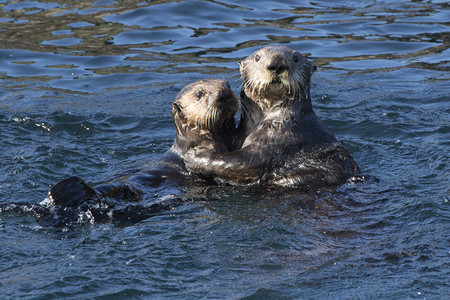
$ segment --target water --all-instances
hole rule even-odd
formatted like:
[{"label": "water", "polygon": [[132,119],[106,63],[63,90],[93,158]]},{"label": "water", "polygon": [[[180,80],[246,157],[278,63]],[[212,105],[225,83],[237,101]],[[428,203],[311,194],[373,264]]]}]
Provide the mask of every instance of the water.
[{"label": "water", "polygon": [[239,93],[240,80],[237,62],[261,46],[272,44],[285,44],[305,53],[318,68],[312,80],[312,98],[315,111],[344,143],[369,179],[364,184],[347,184],[331,192],[312,195],[268,191],[264,193],[229,187],[212,187],[206,190],[188,192],[195,200],[131,226],[96,223],[69,230],[41,227],[31,216],[0,212],[0,287],[4,298],[92,298],[109,299],[127,298],[326,299],[441,299],[450,294],[449,183],[449,139],[450,59],[448,23],[450,13],[447,1],[231,1],[117,1],[101,0],[93,3],[86,1],[0,1],[0,203],[42,201],[51,185],[71,175],[78,175],[92,184],[98,184],[122,171],[149,163],[171,146],[174,136],[169,106],[177,93],[186,83],[205,78],[229,79],[234,92]]}]

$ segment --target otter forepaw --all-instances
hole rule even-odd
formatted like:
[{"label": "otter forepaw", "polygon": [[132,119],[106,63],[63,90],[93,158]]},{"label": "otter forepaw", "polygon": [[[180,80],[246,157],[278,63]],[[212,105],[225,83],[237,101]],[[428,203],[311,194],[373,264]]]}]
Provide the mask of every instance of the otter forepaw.
[{"label": "otter forepaw", "polygon": [[54,205],[70,207],[78,206],[86,200],[90,200],[98,196],[94,189],[87,184],[79,177],[74,176],[67,179],[61,181],[51,188],[49,192],[49,198]]},{"label": "otter forepaw", "polygon": [[211,154],[209,149],[197,147],[189,150],[185,153],[184,158],[185,165],[187,170],[193,173],[200,174],[204,174],[206,170],[210,165],[208,158]]}]

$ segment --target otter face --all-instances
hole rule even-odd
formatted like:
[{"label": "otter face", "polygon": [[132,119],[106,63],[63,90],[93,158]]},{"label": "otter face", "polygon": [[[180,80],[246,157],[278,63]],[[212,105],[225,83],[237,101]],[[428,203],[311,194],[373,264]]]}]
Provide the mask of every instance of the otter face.
[{"label": "otter face", "polygon": [[187,126],[190,130],[194,129],[213,130],[218,130],[232,119],[234,122],[234,115],[238,109],[239,103],[237,98],[232,91],[227,81],[215,79],[197,81],[188,85],[181,90],[174,101],[172,108],[172,116],[178,129],[186,132]]},{"label": "otter face", "polygon": [[268,46],[254,52],[245,59],[239,63],[241,75],[243,79],[243,88],[247,96],[255,100],[263,98],[276,102],[301,97],[308,93],[310,80],[312,74],[315,69],[302,54],[293,49],[286,46]]}]

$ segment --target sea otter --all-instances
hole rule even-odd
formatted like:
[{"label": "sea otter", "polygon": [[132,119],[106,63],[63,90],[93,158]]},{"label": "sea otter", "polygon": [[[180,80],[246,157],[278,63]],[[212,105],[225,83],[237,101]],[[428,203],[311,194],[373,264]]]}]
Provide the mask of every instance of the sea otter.
[{"label": "sea otter", "polygon": [[[181,180],[192,180],[184,166],[183,157],[186,151],[193,148],[200,147],[218,153],[226,152],[231,150],[234,135],[236,131],[234,117],[239,105],[239,100],[232,91],[227,81],[215,79],[197,81],[186,86],[179,92],[172,106],[172,115],[175,126],[175,140],[173,145],[160,159],[149,166],[93,188],[78,177],[71,177],[58,183],[50,189],[48,197],[42,204],[58,213],[58,217],[43,214],[46,220],[51,222],[55,221],[64,226],[74,221],[73,218],[84,214],[79,212],[80,208],[95,220],[110,219],[117,216],[136,221],[147,218],[152,213],[166,209],[179,204],[181,199],[170,197],[165,201],[142,203],[142,207],[135,203],[131,206],[126,206],[126,203],[149,199],[153,194],[145,195],[145,191],[150,190],[154,193],[162,183],[170,179],[174,181]],[[164,186],[159,188],[158,193],[163,189],[170,189]]]},{"label": "sea otter", "polygon": [[302,54],[286,46],[268,46],[258,50],[239,63],[242,78],[241,99],[242,112],[235,143],[239,150],[223,153],[217,153],[209,149],[197,147],[186,152],[184,159],[187,169],[196,174],[213,178],[218,182],[237,185],[262,184],[302,188],[309,190],[340,185],[359,172],[359,168],[351,156],[314,112],[312,107],[310,95],[310,81],[315,68]]}]

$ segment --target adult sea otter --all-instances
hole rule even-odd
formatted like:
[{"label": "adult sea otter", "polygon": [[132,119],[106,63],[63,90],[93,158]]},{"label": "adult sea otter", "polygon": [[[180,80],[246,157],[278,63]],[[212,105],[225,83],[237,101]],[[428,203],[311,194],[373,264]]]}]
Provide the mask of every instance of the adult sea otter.
[{"label": "adult sea otter", "polygon": [[164,210],[170,209],[184,202],[183,198],[173,193],[193,184],[197,180],[195,176],[190,176],[184,166],[183,156],[187,150],[198,147],[202,147],[218,153],[231,150],[232,139],[236,130],[234,116],[238,108],[239,101],[232,91],[227,81],[215,79],[197,81],[186,86],[178,94],[172,106],[172,115],[175,125],[175,140],[173,146],[157,161],[146,167],[114,179],[102,185],[91,187],[80,178],[75,176],[61,181],[51,188],[47,199],[38,205],[11,205],[3,210],[26,211],[34,215],[39,222],[46,226],[71,226],[81,223],[110,221],[128,224],[138,222]]},{"label": "adult sea otter", "polygon": [[204,147],[197,147],[188,151],[185,155],[186,168],[194,173],[213,178],[219,182],[236,185],[261,184],[303,188],[307,190],[340,185],[360,171],[355,161],[327,127],[313,111],[310,95],[310,80],[315,68],[302,54],[286,46],[268,46],[256,51],[239,63],[243,83],[241,93],[242,114],[235,141],[235,145],[239,150],[223,153],[218,153]]}]

